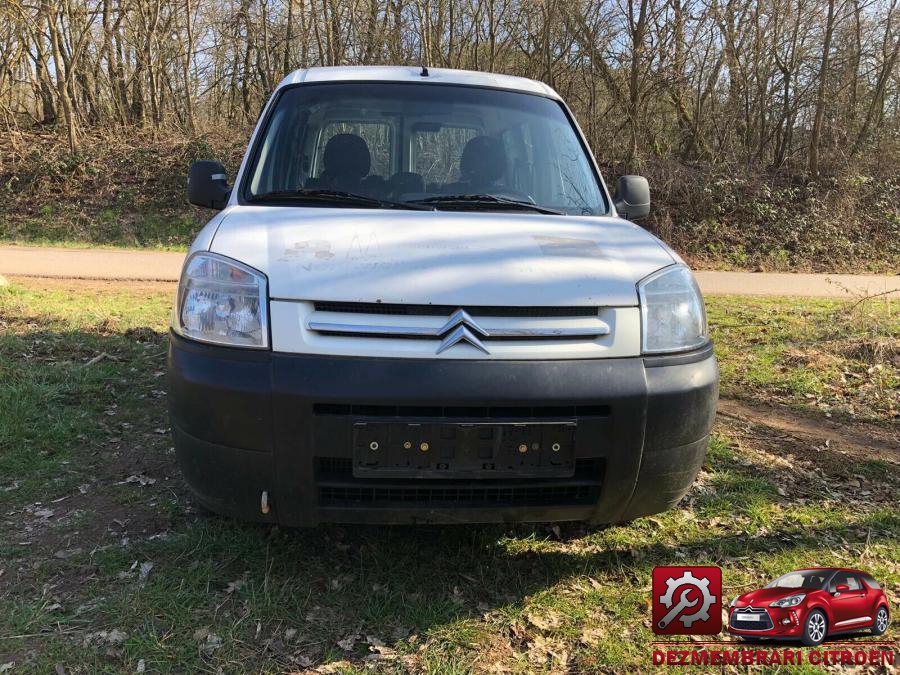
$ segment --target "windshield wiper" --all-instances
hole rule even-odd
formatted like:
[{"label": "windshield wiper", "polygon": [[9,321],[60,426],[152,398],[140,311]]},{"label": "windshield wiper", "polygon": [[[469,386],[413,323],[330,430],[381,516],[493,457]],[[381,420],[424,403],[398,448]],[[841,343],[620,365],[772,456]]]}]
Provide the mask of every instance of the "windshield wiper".
[{"label": "windshield wiper", "polygon": [[511,209],[529,210],[544,214],[557,215],[566,215],[562,211],[538,205],[531,202],[518,200],[487,194],[462,194],[458,195],[444,195],[431,197],[407,202],[437,206],[448,206],[459,205],[467,208],[491,210],[499,207]]},{"label": "windshield wiper", "polygon": [[256,203],[270,201],[280,201],[301,202],[305,201],[373,208],[392,208],[416,210],[432,210],[432,208],[422,204],[391,201],[345,191],[328,189],[306,189],[275,191],[253,195],[245,200],[250,203]]}]

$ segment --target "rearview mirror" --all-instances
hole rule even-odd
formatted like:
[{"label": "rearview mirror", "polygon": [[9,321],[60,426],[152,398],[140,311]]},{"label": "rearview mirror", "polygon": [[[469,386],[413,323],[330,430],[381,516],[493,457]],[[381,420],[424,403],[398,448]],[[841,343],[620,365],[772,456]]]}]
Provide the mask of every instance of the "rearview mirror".
[{"label": "rearview mirror", "polygon": [[616,210],[621,217],[630,220],[637,220],[648,215],[650,210],[650,194],[649,185],[645,177],[634,175],[625,175],[618,178],[615,199]]},{"label": "rearview mirror", "polygon": [[840,593],[847,592],[850,590],[849,586],[846,584],[838,584],[836,587],[836,592]]},{"label": "rearview mirror", "polygon": [[221,209],[226,206],[231,190],[227,183],[227,176],[224,167],[220,162],[202,160],[192,163],[189,174],[187,191],[189,203],[198,206],[215,209]]}]

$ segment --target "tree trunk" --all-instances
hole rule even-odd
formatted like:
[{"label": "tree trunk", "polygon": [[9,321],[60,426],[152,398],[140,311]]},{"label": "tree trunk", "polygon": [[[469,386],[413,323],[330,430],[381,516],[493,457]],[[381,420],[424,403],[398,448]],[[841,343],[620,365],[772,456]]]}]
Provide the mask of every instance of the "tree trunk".
[{"label": "tree trunk", "polygon": [[835,0],[828,0],[828,7],[821,62],[817,92],[814,119],[809,144],[807,168],[809,174],[814,180],[819,174],[819,147],[824,119],[826,83],[830,59],[831,44],[834,31],[835,17]]}]

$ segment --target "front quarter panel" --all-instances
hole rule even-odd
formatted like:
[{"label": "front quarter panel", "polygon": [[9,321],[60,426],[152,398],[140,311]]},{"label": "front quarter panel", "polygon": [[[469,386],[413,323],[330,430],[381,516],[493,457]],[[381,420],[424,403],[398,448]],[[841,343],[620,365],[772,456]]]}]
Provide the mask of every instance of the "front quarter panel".
[{"label": "front quarter panel", "polygon": [[827,593],[823,592],[825,597],[817,596],[806,599],[806,610],[803,615],[802,620],[804,621],[810,612],[816,609],[820,609],[825,613],[828,624],[828,630],[832,631],[835,621],[832,609],[829,601],[830,597]]}]

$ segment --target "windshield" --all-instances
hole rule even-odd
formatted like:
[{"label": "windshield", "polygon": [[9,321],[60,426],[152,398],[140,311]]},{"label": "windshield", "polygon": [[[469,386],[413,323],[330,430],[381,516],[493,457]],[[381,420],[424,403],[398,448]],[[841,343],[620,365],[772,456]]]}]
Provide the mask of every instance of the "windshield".
[{"label": "windshield", "polygon": [[360,206],[361,202],[334,195],[330,204],[321,191],[362,195],[386,203],[416,203],[443,210],[504,210],[520,208],[524,211],[592,215],[605,214],[608,209],[592,165],[570,119],[559,102],[537,95],[473,87],[378,82],[301,85],[283,90],[273,110],[248,170],[243,198],[266,204],[266,194],[279,193],[282,200],[289,193],[300,199],[310,196],[309,205]]},{"label": "windshield", "polygon": [[826,579],[831,574],[832,570],[802,570],[788,573],[776,579],[766,586],[766,588],[788,588],[821,589]]}]

